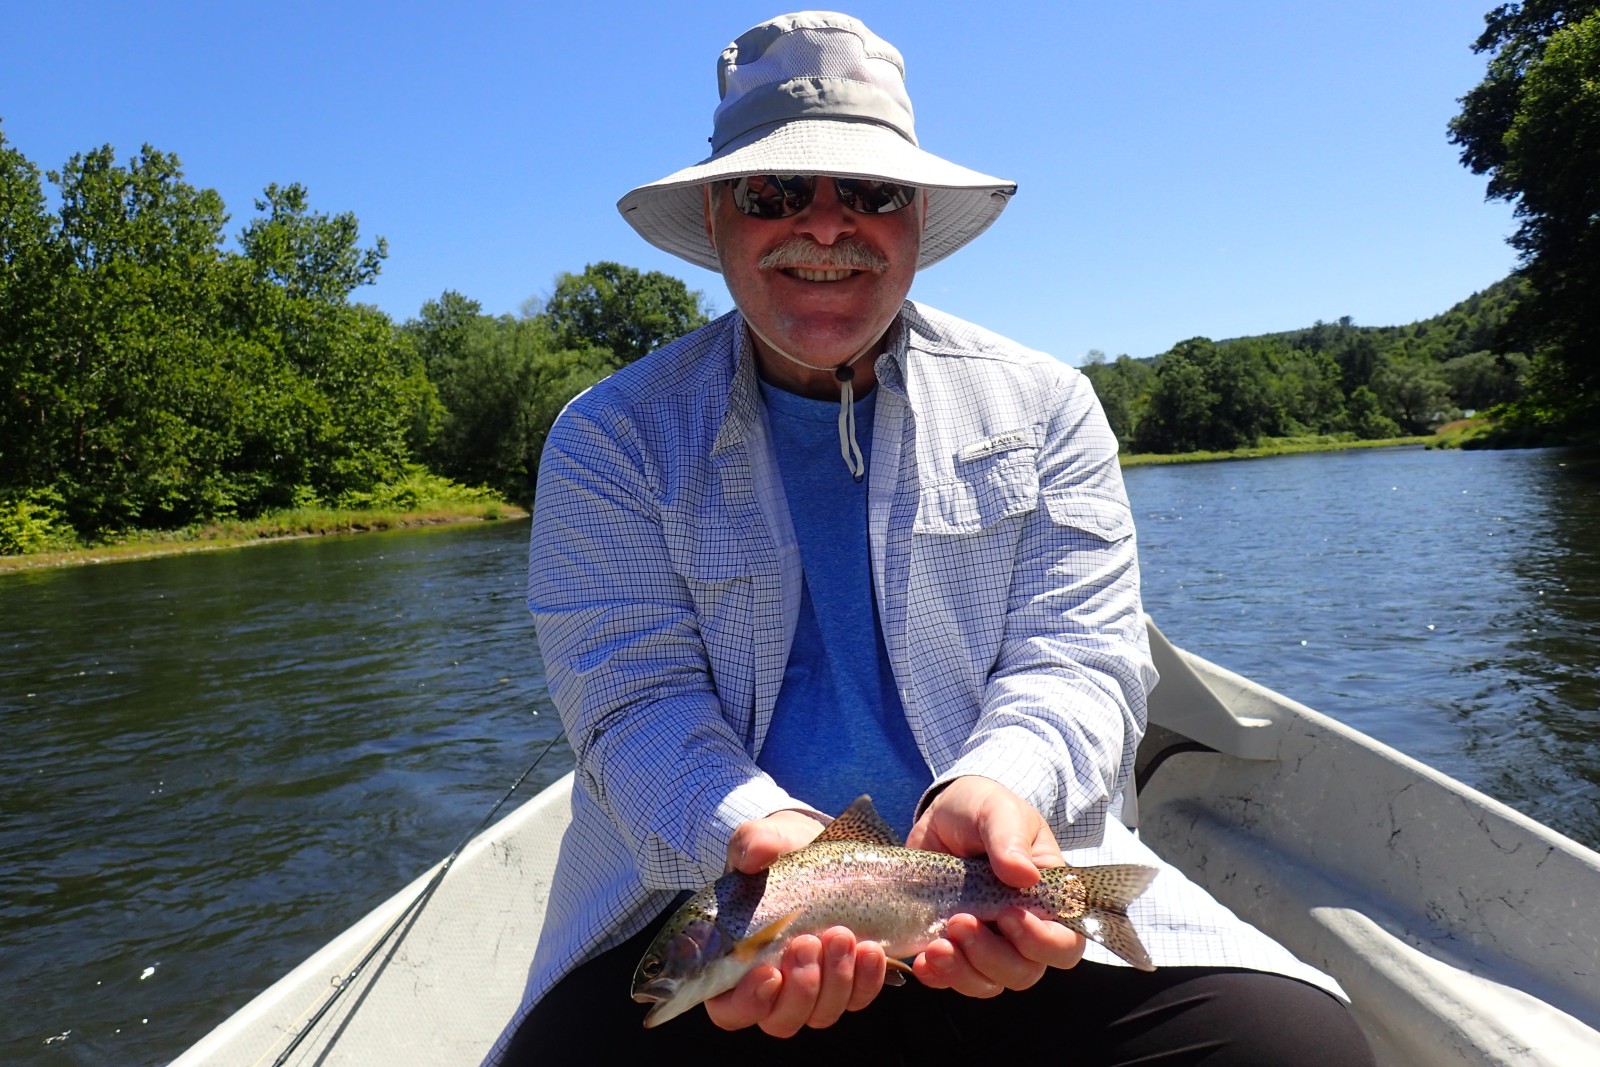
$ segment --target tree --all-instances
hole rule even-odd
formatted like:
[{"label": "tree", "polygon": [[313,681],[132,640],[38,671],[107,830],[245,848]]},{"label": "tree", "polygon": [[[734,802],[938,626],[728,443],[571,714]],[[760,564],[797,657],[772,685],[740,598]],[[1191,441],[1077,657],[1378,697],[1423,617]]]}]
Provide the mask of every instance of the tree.
[{"label": "tree", "polygon": [[1276,362],[1284,353],[1280,341],[1250,337],[1201,350],[1208,388],[1217,396],[1209,429],[1205,433],[1207,449],[1224,450],[1253,446],[1261,436],[1279,433],[1283,430],[1281,409],[1273,403],[1273,383]]},{"label": "tree", "polygon": [[348,302],[351,290],[375,278],[385,247],[361,248],[355,217],[311,212],[303,186],[271,187],[239,239],[242,254],[222,248],[228,215],[217,192],[188,184],[177,157],[146,146],[123,166],[109,145],[75,156],[47,178],[60,189],[60,209],[53,216],[45,209],[37,169],[0,141],[0,503],[44,501],[83,536],[130,527],[162,528],[311,501],[351,502],[402,472],[410,457],[408,440],[433,394],[419,361],[380,311]]},{"label": "tree", "polygon": [[1272,401],[1272,367],[1280,342],[1260,339],[1239,340],[1219,345],[1202,336],[1181,342],[1159,359],[1155,384],[1134,437],[1138,450],[1170,453],[1203,450],[1225,451],[1254,444],[1261,435],[1277,432],[1282,415]]},{"label": "tree", "polygon": [[1286,430],[1324,434],[1339,432],[1345,429],[1345,398],[1341,388],[1341,368],[1327,352],[1314,353],[1299,349],[1280,355],[1274,392],[1276,405],[1283,415]]},{"label": "tree", "polygon": [[261,279],[281,286],[294,296],[332,303],[344,302],[355,289],[374,282],[388,253],[386,240],[380,235],[371,249],[358,247],[359,223],[352,212],[331,215],[310,212],[307,188],[297,183],[283,187],[271,182],[264,191],[264,199],[255,200],[255,210],[268,214],[249,223],[240,234],[239,245]]},{"label": "tree", "polygon": [[1482,409],[1515,400],[1521,395],[1520,376],[1526,371],[1527,359],[1518,352],[1497,356],[1487,351],[1477,351],[1441,363],[1438,369],[1449,386],[1451,397],[1456,406],[1466,409]]},{"label": "tree", "polygon": [[1131,448],[1136,435],[1137,426],[1155,382],[1156,373],[1149,363],[1121,354],[1114,363],[1105,363],[1104,353],[1092,350],[1089,361],[1080,369],[1090,381],[1102,405],[1111,428],[1122,448]]},{"label": "tree", "polygon": [[44,198],[39,169],[8,144],[0,128],[0,497],[46,484],[49,455],[46,426],[53,388],[48,356],[52,298],[64,263]]},{"label": "tree", "polygon": [[1399,436],[1401,430],[1396,422],[1383,413],[1383,405],[1376,393],[1369,386],[1361,385],[1348,398],[1346,408],[1347,420],[1350,430],[1363,440],[1380,440]]},{"label": "tree", "polygon": [[610,350],[618,367],[633,361],[662,344],[706,324],[710,318],[702,293],[690,290],[681,279],[659,272],[644,272],[613,262],[601,262],[588,265],[580,276],[563,272],[541,313],[550,326],[559,347],[573,350],[599,346]]},{"label": "tree", "polygon": [[61,204],[56,232],[63,261],[52,292],[53,322],[46,343],[51,389],[46,409],[40,412],[46,476],[61,494],[68,515],[80,530],[133,525],[159,526],[189,521],[227,496],[215,477],[215,456],[226,447],[226,430],[214,418],[230,392],[216,332],[225,209],[218,194],[186,183],[178,158],[146,145],[124,168],[109,145],[71,158],[50,180],[60,187]]},{"label": "tree", "polygon": [[1173,453],[1196,451],[1205,447],[1203,435],[1210,424],[1217,398],[1207,386],[1203,369],[1192,356],[1193,342],[1186,342],[1162,357],[1156,371],[1156,381],[1145,413],[1136,430],[1135,446],[1140,452]]},{"label": "tree", "polygon": [[544,317],[518,319],[483,315],[479,303],[449,290],[436,301],[425,302],[419,319],[408,322],[402,331],[413,344],[435,387],[443,412],[420,452],[433,469],[464,482],[487,485],[518,501],[530,501],[544,440],[557,414],[572,397],[608,374],[615,367],[610,350],[592,346],[574,349],[560,347]]},{"label": "tree", "polygon": [[1427,433],[1436,425],[1458,414],[1451,406],[1450,388],[1434,364],[1414,359],[1393,358],[1385,360],[1374,376],[1372,389],[1383,403],[1388,415],[1392,417],[1406,433],[1415,435]]},{"label": "tree", "polygon": [[1461,161],[1476,174],[1489,174],[1488,197],[1513,201],[1520,226],[1509,241],[1519,250],[1528,290],[1507,319],[1507,347],[1531,351],[1538,365],[1527,416],[1570,427],[1591,425],[1600,407],[1600,283],[1600,129],[1600,1],[1530,0],[1499,5],[1485,17],[1486,27],[1473,50],[1492,53],[1484,80],[1461,99],[1462,110],[1449,124],[1450,140],[1461,147]]}]

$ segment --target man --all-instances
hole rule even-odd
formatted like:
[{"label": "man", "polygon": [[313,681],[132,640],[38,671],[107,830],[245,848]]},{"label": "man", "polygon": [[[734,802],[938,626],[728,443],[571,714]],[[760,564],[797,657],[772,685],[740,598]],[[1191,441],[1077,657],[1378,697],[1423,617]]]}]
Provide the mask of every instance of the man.
[{"label": "man", "polygon": [[509,1064],[615,1051],[664,1059],[748,1053],[770,1063],[859,1048],[920,1063],[968,1060],[1006,1038],[1059,1048],[1081,1062],[1370,1063],[1333,982],[1237,919],[1169,867],[1130,912],[1159,970],[1139,974],[1070,930],[1015,909],[990,926],[963,915],[911,963],[917,982],[884,992],[884,951],[841,928],[802,937],[699,1011],[647,1032],[623,991],[645,945],[681,893],[735,868],[752,874],[807,842],[859,792],[869,792],[911,846],[988,858],[1005,882],[1027,887],[1045,866],[1113,862],[1161,863],[1117,821],[1154,676],[1139,603],[1135,543],[1112,436],[1086,379],[1054,360],[905,299],[917,270],[955,251],[993,223],[1016,186],[942,160],[917,147],[899,52],[848,16],[814,12],[771,19],[723,51],[711,158],[624,196],[620,211],[652,243],[722,273],[739,310],[655,352],[575,400],[553,428],[541,463],[528,592],[553,695],[577,756],[577,788],[526,1003],[493,1057]]}]

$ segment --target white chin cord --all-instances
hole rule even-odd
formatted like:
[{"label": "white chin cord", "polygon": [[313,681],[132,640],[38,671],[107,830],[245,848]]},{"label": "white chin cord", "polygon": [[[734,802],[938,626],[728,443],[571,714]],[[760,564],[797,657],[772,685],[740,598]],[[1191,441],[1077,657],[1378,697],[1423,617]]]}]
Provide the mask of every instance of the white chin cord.
[{"label": "white chin cord", "polygon": [[[856,436],[853,382],[854,375],[853,364],[878,345],[876,339],[844,363],[831,370],[840,387],[840,407],[838,421],[841,455],[855,482],[862,482],[867,467]],[[746,319],[746,325],[767,347],[789,361],[813,371],[825,371],[830,368],[811,365],[786,352]]]}]

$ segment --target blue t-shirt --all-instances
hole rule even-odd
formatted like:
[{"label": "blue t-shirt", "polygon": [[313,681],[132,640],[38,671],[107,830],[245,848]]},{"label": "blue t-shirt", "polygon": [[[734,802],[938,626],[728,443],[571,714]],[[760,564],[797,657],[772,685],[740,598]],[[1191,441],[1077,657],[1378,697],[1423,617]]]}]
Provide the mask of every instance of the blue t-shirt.
[{"label": "blue t-shirt", "polygon": [[[838,430],[839,401],[804,398],[763,383],[774,449],[801,556],[804,582],[798,625],[772,721],[757,763],[787,791],[823,812],[836,815],[862,793],[870,793],[879,812],[903,836],[910,828],[915,804],[933,779],[906,721],[882,635],[871,578],[868,544],[866,482],[855,483],[841,455]],[[857,438],[864,455],[870,455],[876,389],[855,403]]]}]

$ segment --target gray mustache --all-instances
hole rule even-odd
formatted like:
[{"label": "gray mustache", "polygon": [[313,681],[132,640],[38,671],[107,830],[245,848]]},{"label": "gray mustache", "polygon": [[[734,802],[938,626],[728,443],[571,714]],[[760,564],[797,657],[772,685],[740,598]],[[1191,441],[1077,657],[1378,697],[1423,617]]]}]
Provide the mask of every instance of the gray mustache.
[{"label": "gray mustache", "polygon": [[757,266],[762,269],[780,269],[798,267],[810,267],[822,269],[844,269],[873,271],[880,273],[887,271],[889,265],[886,257],[863,242],[852,240],[825,246],[803,237],[790,237],[761,256]]}]

